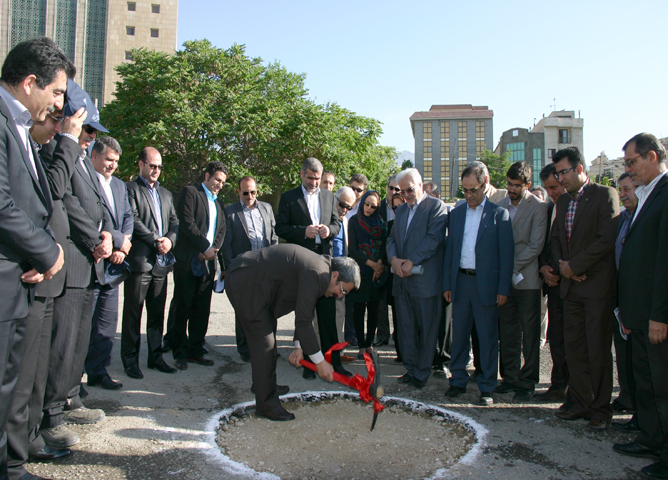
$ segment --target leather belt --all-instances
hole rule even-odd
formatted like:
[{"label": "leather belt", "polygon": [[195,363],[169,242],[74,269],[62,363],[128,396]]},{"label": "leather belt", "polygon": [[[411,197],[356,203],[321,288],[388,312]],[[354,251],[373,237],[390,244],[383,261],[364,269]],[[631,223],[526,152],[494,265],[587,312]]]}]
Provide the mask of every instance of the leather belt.
[{"label": "leather belt", "polygon": [[458,271],[468,276],[472,277],[476,276],[476,270],[474,269],[465,269],[460,267]]}]

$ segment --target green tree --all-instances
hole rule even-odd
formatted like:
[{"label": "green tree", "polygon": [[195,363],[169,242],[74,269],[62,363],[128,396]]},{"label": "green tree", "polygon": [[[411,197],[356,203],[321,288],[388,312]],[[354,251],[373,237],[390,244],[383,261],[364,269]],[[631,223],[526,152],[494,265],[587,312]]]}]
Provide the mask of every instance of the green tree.
[{"label": "green tree", "polygon": [[414,166],[414,165],[410,159],[407,159],[402,162],[401,169],[402,171],[407,169],[409,168],[413,168]]},{"label": "green tree", "polygon": [[[105,125],[121,144],[124,155],[118,173],[127,180],[137,172],[136,157],[144,146],[154,146],[161,152],[165,169],[161,178],[162,184],[175,192],[185,185],[198,181],[207,162],[219,159],[231,169],[227,184],[233,186],[240,177],[251,174],[256,177],[259,189],[264,194],[283,191],[299,184],[299,170],[304,157],[314,156],[320,159],[327,170],[334,171],[340,178],[349,178],[352,173],[361,172],[369,177],[372,188],[380,187],[395,169],[396,150],[378,143],[382,130],[378,120],[360,116],[334,103],[320,105],[310,100],[304,83],[305,75],[289,72],[277,62],[265,65],[260,58],[251,58],[245,55],[245,46],[236,44],[226,50],[214,47],[206,40],[185,42],[184,49],[172,54],[141,49],[133,51],[133,61],[117,66],[120,78],[114,100],[105,106],[101,113]],[[222,195],[228,199],[235,198],[234,189],[227,187]]]},{"label": "green tree", "polygon": [[490,174],[490,182],[494,187],[503,189],[506,188],[507,178],[506,174],[512,163],[510,159],[510,152],[506,151],[500,156],[489,150],[484,150],[481,155],[480,160],[482,162],[487,166]]}]

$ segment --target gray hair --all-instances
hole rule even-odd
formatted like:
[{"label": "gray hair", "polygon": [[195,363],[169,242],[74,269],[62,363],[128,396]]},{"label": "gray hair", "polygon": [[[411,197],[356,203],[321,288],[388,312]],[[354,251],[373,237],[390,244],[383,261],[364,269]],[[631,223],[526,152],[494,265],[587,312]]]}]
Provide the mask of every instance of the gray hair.
[{"label": "gray hair", "polygon": [[121,157],[122,153],[122,149],[118,141],[112,137],[108,136],[101,136],[96,139],[91,152],[95,152],[99,155],[103,155],[107,148],[109,148],[117,152]]},{"label": "gray hair", "polygon": [[306,173],[307,169],[316,172],[323,172],[323,166],[321,162],[317,158],[313,157],[309,157],[304,160],[302,167],[302,173]]},{"label": "gray hair", "polygon": [[396,181],[397,176],[395,175],[393,175],[389,177],[387,182],[387,186],[389,186],[392,181]]},{"label": "gray hair", "polygon": [[477,161],[473,161],[465,167],[466,168],[462,171],[461,178],[462,180],[466,177],[472,174],[475,175],[477,181],[482,185],[486,184],[485,179],[489,180],[489,174],[488,170],[486,166],[483,162]]},{"label": "gray hair", "polygon": [[542,200],[545,201],[548,199],[548,194],[545,188],[541,186],[537,185],[530,187],[530,193],[532,193],[532,194],[537,191],[541,193],[542,197]]},{"label": "gray hair", "polygon": [[361,282],[361,277],[360,268],[356,261],[349,257],[332,257],[331,267],[332,271],[336,271],[339,272],[339,281],[348,283],[351,282],[355,285],[355,289],[359,289]]},{"label": "gray hair", "polygon": [[413,180],[414,184],[422,184],[422,180],[421,176],[419,172],[416,168],[409,168],[402,171],[397,174],[396,179],[399,184],[407,175]]},{"label": "gray hair", "polygon": [[353,197],[355,197],[355,193],[354,192],[351,188],[347,186],[343,186],[336,191],[335,196],[338,200],[343,194],[349,195]]}]

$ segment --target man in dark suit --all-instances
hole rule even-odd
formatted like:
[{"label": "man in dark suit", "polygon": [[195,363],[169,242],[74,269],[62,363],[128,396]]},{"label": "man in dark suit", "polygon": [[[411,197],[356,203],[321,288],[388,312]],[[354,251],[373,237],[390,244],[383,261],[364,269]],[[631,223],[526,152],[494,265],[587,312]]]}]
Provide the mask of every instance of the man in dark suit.
[{"label": "man in dark suit", "polygon": [[3,293],[3,300],[0,304],[0,478],[7,478],[7,423],[12,407],[15,389],[23,357],[29,307],[35,293],[34,284],[44,280],[49,280],[63,267],[64,255],[62,248],[56,243],[48,226],[52,213],[53,205],[46,175],[37,153],[30,142],[29,129],[30,121],[43,122],[50,111],[62,109],[68,77],[73,77],[76,71],[74,65],[52,41],[45,37],[21,42],[9,52],[3,63],[0,80],[0,201],[0,213],[0,289]]},{"label": "man in dark suit", "polygon": [[122,388],[122,384],[111,379],[106,369],[110,362],[118,320],[119,287],[123,277],[129,273],[129,266],[125,260],[130,250],[134,221],[132,210],[129,204],[127,190],[125,183],[113,175],[118,165],[122,151],[118,142],[111,136],[98,137],[91,152],[91,161],[96,171],[106,205],[113,223],[112,236],[115,250],[105,262],[107,270],[115,267],[120,269],[114,274],[115,278],[107,285],[96,283],[93,304],[93,312],[91,334],[85,365],[89,386],[98,386],[111,390]]},{"label": "man in dark suit", "polygon": [[[398,335],[403,363],[407,372],[397,380],[401,383],[409,383],[416,388],[422,388],[430,377],[442,307],[441,291],[443,268],[443,248],[448,219],[445,204],[423,192],[421,176],[416,169],[410,168],[397,174],[397,182],[406,200],[397,210],[393,228],[387,241],[387,256],[394,272],[393,289],[398,315]],[[422,266],[423,274],[414,275],[410,272],[414,266]]]},{"label": "man in dark suit", "polygon": [[[239,180],[239,186],[238,193],[240,201],[225,207],[226,221],[226,232],[222,252],[225,266],[230,265],[233,259],[239,255],[248,251],[260,249],[270,245],[278,245],[278,238],[275,232],[275,221],[271,204],[257,200],[257,187],[255,179],[249,176],[245,176]],[[237,349],[243,361],[250,362],[250,356],[246,339],[238,319],[235,315],[235,325]]]},{"label": "man in dark suit", "polygon": [[498,351],[498,309],[506,303],[511,291],[511,278],[513,270],[514,243],[511,223],[508,211],[494,204],[485,195],[487,171],[483,163],[477,161],[464,168],[461,177],[466,203],[462,203],[451,211],[443,267],[443,297],[453,305],[453,334],[450,367],[452,374],[446,396],[452,400],[465,392],[469,379],[466,369],[469,358],[470,340],[472,328],[475,324],[480,347],[479,358],[482,372],[476,379],[481,393],[479,402],[483,405],[491,405],[493,401],[492,393],[497,383]]},{"label": "man in dark suit", "polygon": [[[555,263],[551,256],[551,247],[550,236],[553,224],[556,217],[556,206],[558,199],[567,192],[555,177],[556,169],[553,162],[544,167],[540,173],[540,178],[552,201],[548,204],[547,215],[546,240],[545,245],[538,259],[540,272],[544,280],[543,292],[548,298],[548,324],[547,339],[549,344],[552,361],[551,384],[547,391],[536,394],[535,398],[542,401],[551,402],[555,401],[562,402],[567,398],[566,393],[569,378],[564,343],[563,304],[559,291],[560,276],[558,270],[554,270],[551,265]],[[567,404],[565,408],[571,408]]]},{"label": "man in dark suit", "polygon": [[134,216],[133,245],[127,257],[131,272],[124,284],[124,298],[121,341],[121,357],[126,374],[131,378],[140,379],[144,376],[139,368],[140,332],[142,311],[145,300],[147,315],[146,332],[148,352],[148,367],[166,373],[175,373],[176,369],[168,365],[163,358],[161,346],[168,281],[167,276],[172,267],[166,264],[166,257],[173,257],[172,250],[175,243],[179,227],[171,193],[159,184],[159,178],[163,167],[160,153],[153,147],[145,147],[140,151],[138,163],[140,173],[135,180],[127,183],[128,199]]},{"label": "man in dark suit", "polygon": [[616,452],[638,457],[658,458],[659,461],[643,468],[642,473],[651,478],[668,479],[668,384],[665,379],[668,366],[668,304],[666,273],[668,269],[668,256],[665,249],[668,244],[668,179],[666,175],[666,151],[656,137],[646,132],[635,136],[624,145],[626,171],[639,186],[636,190],[638,205],[623,243],[619,272],[619,303],[622,321],[629,334],[631,362],[636,398],[637,417],[640,433],[634,442],[627,444],[615,444],[613,448]]},{"label": "man in dark suit", "polygon": [[183,187],[177,200],[176,211],[179,222],[179,231],[174,252],[176,259],[174,278],[174,330],[172,336],[173,356],[177,369],[186,370],[188,361],[207,366],[213,365],[213,361],[204,357],[203,347],[209,319],[211,298],[216,269],[217,254],[222,246],[226,229],[224,205],[217,197],[228,175],[228,169],[221,161],[208,162],[204,175],[204,180],[200,185]]},{"label": "man in dark suit", "polygon": [[604,430],[613,418],[610,403],[612,391],[612,360],[611,351],[613,320],[613,305],[616,287],[616,274],[614,249],[619,211],[619,198],[615,189],[591,182],[587,176],[584,159],[577,147],[568,147],[555,153],[553,157],[557,177],[569,194],[560,197],[556,206],[557,211],[550,238],[553,263],[552,268],[560,272],[560,293],[564,303],[564,337],[569,375],[569,388],[573,403],[571,410],[555,412],[557,417],[564,420],[589,419],[588,427],[595,430]]},{"label": "man in dark suit", "polygon": [[277,318],[295,311],[295,349],[290,356],[290,362],[298,367],[305,353],[316,364],[319,376],[331,383],[333,368],[324,358],[312,325],[316,303],[320,297],[343,296],[360,285],[361,279],[359,268],[352,259],[345,257],[332,258],[328,255],[317,255],[300,246],[283,244],[245,253],[233,260],[227,271],[226,289],[228,297],[238,316],[247,338],[250,351],[257,415],[276,421],[293,420],[295,416],[280,405],[276,381],[276,335]]},{"label": "man in dark suit", "polygon": [[499,310],[500,366],[503,383],[495,388],[496,393],[515,392],[513,402],[526,402],[533,396],[540,374],[541,283],[538,270],[538,257],[545,243],[546,205],[543,201],[529,192],[532,175],[532,168],[523,162],[515,162],[509,169],[507,173],[508,196],[499,202],[499,206],[508,210],[512,224],[515,247],[511,294],[506,302]]}]

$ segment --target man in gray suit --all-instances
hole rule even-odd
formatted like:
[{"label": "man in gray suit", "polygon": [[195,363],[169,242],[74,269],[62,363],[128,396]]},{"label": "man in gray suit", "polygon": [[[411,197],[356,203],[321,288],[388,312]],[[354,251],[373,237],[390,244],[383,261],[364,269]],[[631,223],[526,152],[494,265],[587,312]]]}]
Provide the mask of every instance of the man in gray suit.
[{"label": "man in gray suit", "polygon": [[[248,251],[260,249],[270,245],[278,245],[278,238],[275,232],[275,220],[271,204],[257,200],[257,185],[255,179],[249,175],[239,179],[238,195],[241,200],[225,207],[226,221],[226,233],[222,248],[223,265],[230,265],[233,259],[239,255]],[[247,342],[237,316],[235,316],[235,327],[237,350],[244,362],[250,361],[250,355]]]},{"label": "man in gray suit", "polygon": [[[448,220],[445,203],[424,193],[420,174],[416,169],[410,168],[397,174],[397,182],[407,202],[397,208],[394,226],[387,242],[387,256],[395,273],[393,287],[398,316],[398,338],[404,366],[408,372],[399,378],[399,383],[409,383],[418,388],[422,388],[428,380],[432,365],[442,307],[441,294],[445,232]],[[423,274],[419,275],[410,273],[414,266],[422,266]]]},{"label": "man in gray suit", "polygon": [[[513,229],[514,246],[514,264],[510,295],[507,302],[499,308],[500,368],[503,383],[495,388],[495,393],[515,392],[513,400],[517,402],[527,401],[532,397],[539,379],[540,368],[539,357],[540,346],[541,292],[542,280],[539,276],[538,267],[538,258],[544,246],[546,234],[547,205],[529,192],[532,172],[531,167],[522,162],[515,162],[507,172],[508,197],[501,200],[499,206],[508,210]],[[526,363],[521,367],[522,353]]]}]

